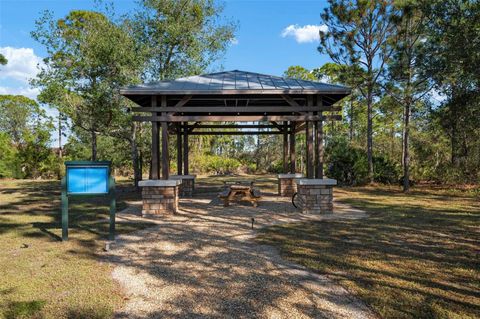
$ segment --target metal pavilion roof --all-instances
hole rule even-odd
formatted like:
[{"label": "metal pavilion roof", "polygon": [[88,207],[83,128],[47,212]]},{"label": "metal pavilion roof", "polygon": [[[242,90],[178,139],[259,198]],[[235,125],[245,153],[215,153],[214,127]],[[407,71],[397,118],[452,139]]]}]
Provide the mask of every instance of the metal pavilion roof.
[{"label": "metal pavilion roof", "polygon": [[309,81],[236,70],[186,77],[168,81],[163,81],[146,84],[125,87],[120,90],[121,95],[150,95],[201,94],[213,95],[222,94],[332,94],[342,96],[350,94],[351,90],[344,86],[329,84],[313,81]]}]

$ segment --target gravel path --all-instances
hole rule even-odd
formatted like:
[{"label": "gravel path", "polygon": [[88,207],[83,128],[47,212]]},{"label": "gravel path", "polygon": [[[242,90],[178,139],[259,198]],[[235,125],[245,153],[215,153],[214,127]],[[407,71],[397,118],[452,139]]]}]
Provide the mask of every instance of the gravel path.
[{"label": "gravel path", "polygon": [[[115,314],[117,318],[374,318],[367,308],[344,289],[324,276],[312,273],[301,267],[283,260],[273,247],[255,244],[251,239],[255,233],[251,228],[251,217],[255,218],[255,229],[277,223],[326,218],[360,218],[365,216],[364,212],[339,205],[335,214],[323,216],[304,215],[297,213],[285,198],[265,197],[257,208],[236,204],[225,209],[216,199],[206,198],[181,199],[179,214],[156,220],[157,225],[151,228],[120,237],[108,256],[109,261],[115,264],[113,276],[124,288],[128,297],[125,308]],[[130,216],[124,219],[136,219]]]}]

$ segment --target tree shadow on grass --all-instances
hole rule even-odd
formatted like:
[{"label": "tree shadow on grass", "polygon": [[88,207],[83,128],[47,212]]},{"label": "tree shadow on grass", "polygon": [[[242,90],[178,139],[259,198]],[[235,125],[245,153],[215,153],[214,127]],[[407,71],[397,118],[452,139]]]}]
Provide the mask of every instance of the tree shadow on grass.
[{"label": "tree shadow on grass", "polygon": [[[19,235],[26,238],[40,238],[44,236],[51,240],[60,241],[61,227],[60,198],[60,181],[19,181],[9,187],[0,187],[0,196],[9,195],[3,199],[0,205],[0,235],[15,231]],[[96,239],[108,239],[109,199],[104,196],[90,197],[69,197],[69,228],[74,232],[78,230],[87,232]],[[128,184],[119,184],[117,195],[117,211],[127,207],[126,201],[141,198],[140,193]],[[117,227],[119,232],[134,230],[146,225],[140,223],[134,227],[124,226]]]},{"label": "tree shadow on grass", "polygon": [[[267,229],[262,234],[260,242],[278,246],[288,259],[304,265],[339,281],[359,295],[379,312],[383,318],[436,318],[457,315],[465,317],[480,317],[480,287],[478,283],[478,271],[480,264],[478,249],[480,242],[480,211],[473,208],[465,209],[439,205],[430,205],[416,201],[414,196],[410,194],[411,200],[406,200],[400,205],[395,201],[384,201],[379,198],[364,199],[352,197],[340,200],[370,213],[369,218],[353,220],[335,220],[278,226]],[[363,194],[376,195],[375,190],[362,191],[356,190]],[[390,193],[382,191],[382,197]]]}]

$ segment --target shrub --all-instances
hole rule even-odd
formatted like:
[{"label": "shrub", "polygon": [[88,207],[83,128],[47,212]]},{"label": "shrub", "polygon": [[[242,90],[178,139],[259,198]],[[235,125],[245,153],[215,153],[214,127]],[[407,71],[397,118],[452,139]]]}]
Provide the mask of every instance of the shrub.
[{"label": "shrub", "polygon": [[223,156],[213,155],[204,155],[200,156],[197,156],[192,162],[195,172],[202,173],[229,174],[236,172],[242,165],[240,161],[236,159]]},{"label": "shrub", "polygon": [[[340,185],[358,185],[365,184],[368,180],[368,163],[366,150],[353,146],[344,138],[340,138],[329,142],[326,148],[326,158],[327,168],[326,172],[327,176],[336,179]],[[399,180],[400,172],[398,166],[394,162],[383,156],[374,156],[373,160],[374,164],[374,181],[382,183],[395,183]]]},{"label": "shrub", "polygon": [[387,184],[393,184],[398,182],[401,174],[398,165],[393,162],[386,157],[380,156],[373,156],[374,170],[374,180],[377,182]]},{"label": "shrub", "polygon": [[267,167],[268,172],[273,173],[284,173],[283,170],[283,162],[280,158],[280,160],[276,160],[272,162],[268,168]]},{"label": "shrub", "polygon": [[350,146],[348,142],[344,139],[338,139],[327,144],[325,154],[326,152],[327,176],[336,179],[340,185],[356,185],[365,183],[368,177],[367,160],[365,152],[358,148]]}]

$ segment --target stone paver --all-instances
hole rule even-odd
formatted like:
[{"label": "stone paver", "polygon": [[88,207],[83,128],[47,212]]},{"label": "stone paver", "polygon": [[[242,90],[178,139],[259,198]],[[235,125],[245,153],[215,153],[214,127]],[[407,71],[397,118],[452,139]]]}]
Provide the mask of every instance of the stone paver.
[{"label": "stone paver", "polygon": [[[289,198],[271,196],[263,198],[258,208],[237,204],[224,208],[217,199],[201,198],[181,199],[179,214],[156,220],[157,226],[120,237],[107,257],[114,265],[113,277],[121,283],[128,297],[125,307],[116,314],[117,318],[369,318],[375,317],[365,305],[327,277],[309,272],[304,268],[283,260],[273,247],[256,244],[251,240],[257,228],[280,223],[328,218],[365,218],[364,212],[337,205],[336,212],[327,216],[299,214],[289,202]],[[131,215],[135,210],[133,204],[120,219],[134,221],[137,217]],[[255,219],[254,230],[251,229],[251,218]]]}]

